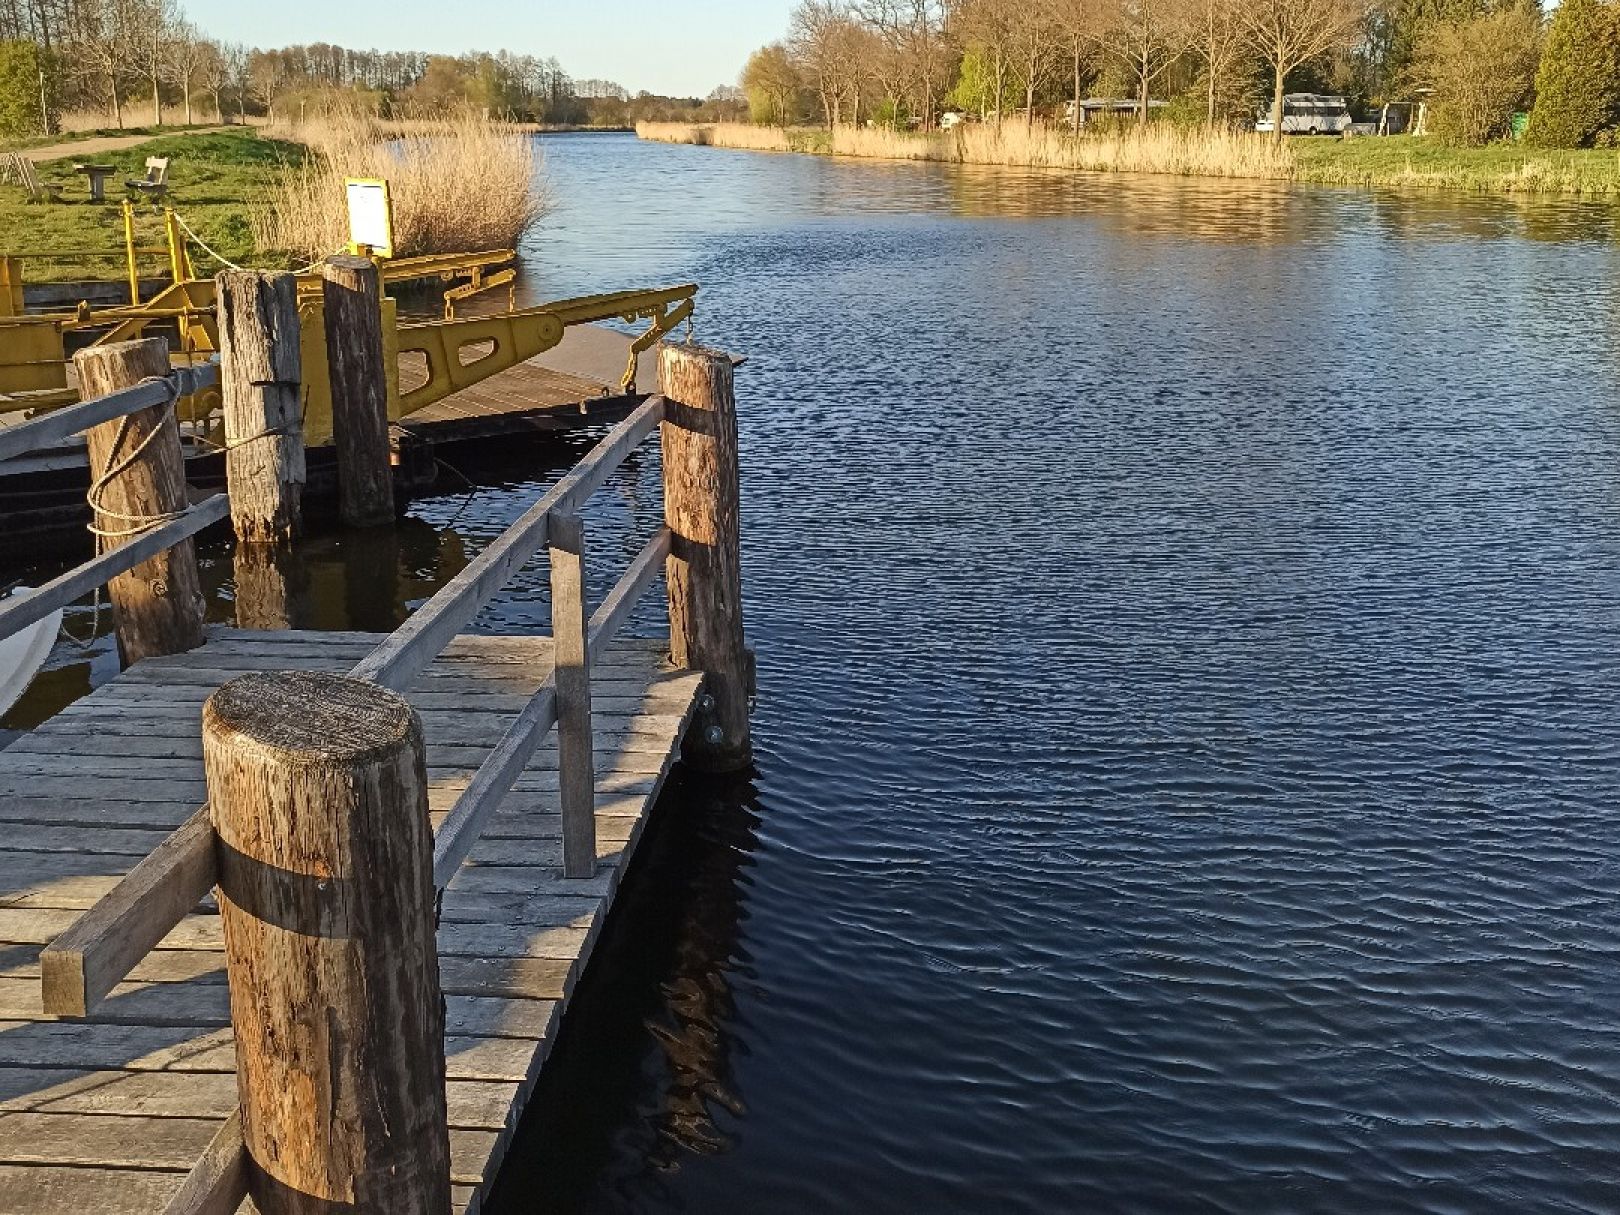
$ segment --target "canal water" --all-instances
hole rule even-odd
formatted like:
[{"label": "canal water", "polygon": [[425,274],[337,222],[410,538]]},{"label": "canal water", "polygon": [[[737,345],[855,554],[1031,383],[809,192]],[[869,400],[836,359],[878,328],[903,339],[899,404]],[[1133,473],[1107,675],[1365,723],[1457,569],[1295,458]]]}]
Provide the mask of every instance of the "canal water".
[{"label": "canal water", "polygon": [[[529,299],[685,280],[702,283],[697,337],[748,357],[740,376],[747,626],[760,660],[756,771],[725,781],[674,781],[542,1081],[548,1116],[524,1125],[492,1208],[500,1215],[540,1212],[1580,1212],[1620,1210],[1620,431],[1616,398],[1620,212],[1604,205],[831,161],[574,136],[545,142],[558,211],[527,242]],[[518,514],[557,472],[519,457],[414,510],[409,528],[384,537],[327,536],[311,545],[312,625],[390,628]],[[658,471],[650,460],[631,466],[593,506],[625,539],[594,571],[598,592],[658,520]],[[60,647],[46,689],[4,724],[15,726],[111,669],[104,640],[81,658]],[[534,628],[546,621],[544,568],[527,572],[479,627]],[[230,615],[229,560],[208,554],[218,616]]]}]

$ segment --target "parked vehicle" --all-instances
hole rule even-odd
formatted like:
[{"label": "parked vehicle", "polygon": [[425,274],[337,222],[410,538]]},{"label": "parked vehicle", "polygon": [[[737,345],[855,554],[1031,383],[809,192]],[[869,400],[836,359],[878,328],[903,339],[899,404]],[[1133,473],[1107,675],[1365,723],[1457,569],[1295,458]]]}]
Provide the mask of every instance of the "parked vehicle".
[{"label": "parked vehicle", "polygon": [[[1314,94],[1288,94],[1283,97],[1283,134],[1342,134],[1352,123],[1346,97]],[[1270,133],[1274,130],[1271,106],[1260,109],[1256,127],[1257,132]]]}]

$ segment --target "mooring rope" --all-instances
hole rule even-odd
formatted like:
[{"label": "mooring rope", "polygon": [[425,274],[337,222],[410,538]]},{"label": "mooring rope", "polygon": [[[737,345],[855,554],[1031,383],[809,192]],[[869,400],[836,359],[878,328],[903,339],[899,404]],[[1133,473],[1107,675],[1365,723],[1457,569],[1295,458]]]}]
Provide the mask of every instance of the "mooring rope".
[{"label": "mooring rope", "polygon": [[194,230],[178,212],[172,212],[176,221],[180,226],[205,253],[227,268],[240,271],[243,267],[229,260],[215,250]]}]

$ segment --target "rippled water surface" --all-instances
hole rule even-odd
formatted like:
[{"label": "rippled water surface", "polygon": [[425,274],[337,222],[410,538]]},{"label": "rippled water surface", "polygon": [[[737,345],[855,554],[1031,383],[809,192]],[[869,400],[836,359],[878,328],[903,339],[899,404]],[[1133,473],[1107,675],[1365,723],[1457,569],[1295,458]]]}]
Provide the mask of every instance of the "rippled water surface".
[{"label": "rippled water surface", "polygon": [[547,144],[562,211],[533,242],[541,294],[662,277],[703,283],[700,337],[740,352],[748,623],[761,665],[757,775],[728,789],[680,787],[587,985],[547,1090],[558,1117],[525,1128],[501,1211],[1620,1211],[1620,904],[1614,893],[1620,845],[1620,415],[1617,410],[1615,212],[1608,208],[1145,179],[1085,179],[820,160],[584,139]]},{"label": "rippled water surface", "polygon": [[[531,241],[530,297],[690,280],[703,284],[698,337],[740,353],[748,629],[760,663],[757,771],[730,783],[675,782],[543,1081],[548,1117],[524,1125],[496,1204],[498,1212],[1583,1212],[1620,1210],[1620,744],[1620,418],[1616,402],[1616,212],[1606,207],[1150,179],[1063,177],[759,155],[577,136],[546,143],[560,210]],[[329,540],[327,617],[386,628],[532,501],[542,470],[520,468],[416,508],[417,525],[388,541]],[[657,524],[657,469],[633,465],[596,507],[641,534]],[[481,623],[496,628],[543,623],[544,571],[531,571]]]}]

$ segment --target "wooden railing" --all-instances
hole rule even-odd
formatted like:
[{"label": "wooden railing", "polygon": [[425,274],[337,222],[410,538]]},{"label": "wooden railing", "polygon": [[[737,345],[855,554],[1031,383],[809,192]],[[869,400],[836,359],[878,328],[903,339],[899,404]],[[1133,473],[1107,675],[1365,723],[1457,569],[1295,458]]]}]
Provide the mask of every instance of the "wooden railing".
[{"label": "wooden railing", "polygon": [[[564,879],[584,879],[596,874],[597,854],[590,669],[662,572],[668,580],[671,654],[677,665],[706,673],[701,709],[684,753],[689,760],[728,769],[748,757],[748,660],[742,637],[737,566],[737,451],[729,358],[684,345],[661,351],[661,376],[670,395],[652,396],[604,438],[481,554],[344,677],[322,677],[357,690],[341,696],[376,703],[382,715],[536,554],[550,550],[554,672],[516,715],[440,825],[421,864],[439,891],[449,884],[551,729],[557,727]],[[203,729],[211,798],[41,954],[44,1010],[56,1016],[85,1016],[221,882],[226,853],[240,880],[241,856],[220,844],[221,826],[259,811],[216,785],[216,755],[228,747],[210,727],[214,702],[233,695],[231,683],[210,702]],[[585,595],[583,509],[592,495],[656,431],[661,437],[666,524],[644,545],[593,612]],[[233,1210],[249,1186],[241,1118],[232,1118],[197,1165],[170,1212]],[[423,923],[431,950],[433,906],[414,906],[404,873],[390,896],[408,909],[405,914],[362,948],[402,957],[420,954]],[[297,792],[320,765],[289,762],[270,778]],[[249,1124],[261,1129],[277,1112],[255,1106],[250,1074],[241,1073],[243,1111],[255,1110]],[[421,990],[399,985],[413,1007],[440,1008],[436,977]],[[312,993],[286,991],[244,994],[254,1007],[283,998],[304,1007]],[[335,815],[373,822],[335,795],[308,795]],[[373,1023],[359,1020],[336,1040],[360,1042]],[[227,970],[236,1008],[239,981],[227,932]],[[382,1063],[365,1079],[369,1090],[392,1083]],[[331,788],[374,789],[376,783],[345,778]],[[361,1065],[362,1053],[330,1063],[334,1069]],[[222,915],[245,914],[221,894]],[[442,1075],[442,1011],[436,1044]],[[403,804],[383,810],[412,817]],[[353,1090],[356,1079],[350,1075],[337,1088]],[[332,1016],[349,1015],[337,998]],[[293,830],[276,821],[268,831]]]}]

